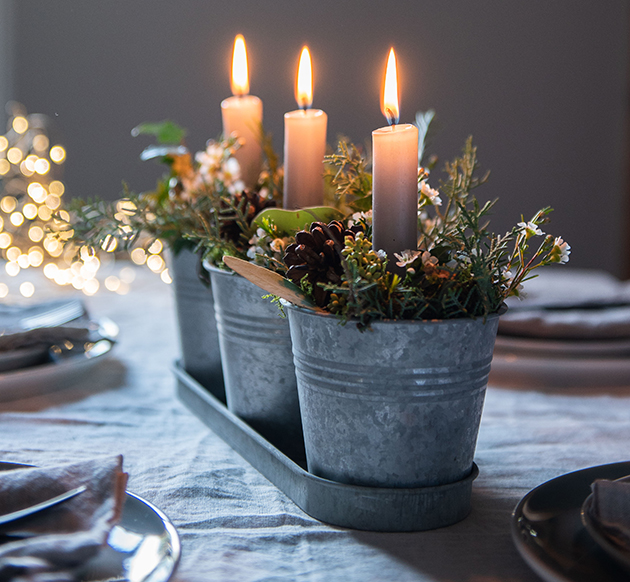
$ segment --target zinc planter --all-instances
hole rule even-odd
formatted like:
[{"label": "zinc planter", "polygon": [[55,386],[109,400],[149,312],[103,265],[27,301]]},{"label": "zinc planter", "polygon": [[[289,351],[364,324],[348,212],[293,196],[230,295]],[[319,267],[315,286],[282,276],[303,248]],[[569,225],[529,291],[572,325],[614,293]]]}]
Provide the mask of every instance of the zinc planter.
[{"label": "zinc planter", "polygon": [[214,302],[212,289],[200,279],[199,274],[201,267],[199,256],[188,249],[182,249],[178,254],[171,253],[170,271],[173,279],[183,366],[186,371],[220,400],[225,400],[219,343],[214,311]]},{"label": "zinc planter", "polygon": [[215,309],[225,383],[227,406],[229,410],[244,420],[265,438],[284,451],[297,452],[304,451],[295,374],[288,320],[279,317],[278,307],[262,297],[266,292],[239,275],[205,265],[210,272],[215,301]]},{"label": "zinc planter", "polygon": [[473,472],[473,459],[498,323],[498,314],[487,318],[434,321],[385,321],[372,323],[372,329],[361,333],[353,322],[340,326],[337,317],[291,306],[288,310],[295,362],[308,468],[315,475],[341,483],[374,487],[403,488],[433,487],[461,482]]}]

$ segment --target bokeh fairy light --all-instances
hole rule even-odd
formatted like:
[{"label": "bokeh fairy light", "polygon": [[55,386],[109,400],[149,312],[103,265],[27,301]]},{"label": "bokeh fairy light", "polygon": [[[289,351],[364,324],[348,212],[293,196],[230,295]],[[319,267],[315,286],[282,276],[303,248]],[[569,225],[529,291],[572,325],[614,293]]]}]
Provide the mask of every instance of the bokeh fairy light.
[{"label": "bokeh fairy light", "polygon": [[[0,136],[0,257],[4,263],[0,267],[6,276],[0,277],[0,300],[15,293],[26,297],[32,297],[38,291],[34,283],[22,277],[12,285],[11,280],[27,269],[41,269],[46,277],[58,285],[71,286],[87,295],[92,295],[102,289],[121,294],[126,294],[136,274],[126,261],[116,262],[116,241],[106,241],[98,254],[85,247],[79,248],[69,240],[73,232],[64,230],[70,217],[63,204],[65,187],[62,176],[66,153],[62,145],[52,142],[49,136],[50,122],[46,116],[39,114],[28,114],[21,104],[11,102],[6,106],[10,117],[6,133]],[[162,254],[164,247],[160,240],[142,242],[130,254],[131,261],[138,265],[145,264],[166,283],[172,282]],[[122,215],[134,209],[128,207],[129,202],[120,202],[117,210]]]}]

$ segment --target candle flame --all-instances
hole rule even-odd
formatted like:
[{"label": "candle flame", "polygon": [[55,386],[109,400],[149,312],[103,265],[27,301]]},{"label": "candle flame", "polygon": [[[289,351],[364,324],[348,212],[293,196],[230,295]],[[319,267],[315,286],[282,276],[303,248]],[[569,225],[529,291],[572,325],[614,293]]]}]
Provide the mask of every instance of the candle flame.
[{"label": "candle flame", "polygon": [[248,69],[246,47],[244,37],[239,33],[235,38],[234,45],[232,67],[232,71],[231,88],[233,95],[245,95],[249,93]]},{"label": "candle flame", "polygon": [[399,109],[398,88],[397,69],[395,53],[391,47],[388,59],[383,90],[383,95],[381,109],[389,124],[397,124],[399,120]]},{"label": "candle flame", "polygon": [[298,69],[295,96],[299,109],[307,109],[312,105],[313,97],[313,84],[311,58],[308,48],[304,46],[301,53]]}]

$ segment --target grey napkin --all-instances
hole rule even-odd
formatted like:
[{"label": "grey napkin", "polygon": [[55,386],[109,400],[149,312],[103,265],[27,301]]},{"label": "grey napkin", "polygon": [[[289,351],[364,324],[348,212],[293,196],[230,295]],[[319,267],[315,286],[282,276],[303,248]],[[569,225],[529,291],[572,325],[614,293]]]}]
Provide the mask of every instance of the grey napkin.
[{"label": "grey napkin", "polygon": [[606,480],[597,480],[591,486],[593,495],[590,510],[590,518],[600,526],[599,530],[603,533],[621,549],[630,552],[630,478],[625,480],[610,481]]},{"label": "grey napkin", "polygon": [[77,569],[97,554],[106,542],[111,529],[120,518],[124,502],[127,474],[122,472],[122,456],[117,456],[49,468],[26,468],[0,472],[0,514],[8,513],[40,502],[82,485],[87,485],[87,491],[59,505],[13,523],[0,527],[0,534],[26,537],[0,545],[0,581],[9,580],[55,581],[73,580]]},{"label": "grey napkin", "polygon": [[630,282],[622,282],[607,273],[600,271],[559,269],[541,273],[539,277],[524,283],[525,299],[511,298],[506,302],[509,308],[507,313],[500,318],[499,333],[505,335],[536,338],[576,340],[609,340],[630,338]]}]

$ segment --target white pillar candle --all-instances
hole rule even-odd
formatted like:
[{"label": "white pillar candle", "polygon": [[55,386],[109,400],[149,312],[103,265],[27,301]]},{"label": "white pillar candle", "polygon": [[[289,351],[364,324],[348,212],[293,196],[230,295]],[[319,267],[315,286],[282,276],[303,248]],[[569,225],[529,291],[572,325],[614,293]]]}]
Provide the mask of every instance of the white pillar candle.
[{"label": "white pillar candle", "polygon": [[312,103],[312,69],[308,49],[304,47],[301,55],[296,86],[296,100],[300,109],[286,113],[284,117],[284,208],[293,209],[323,205],[323,177],[324,167],[323,162],[326,146],[327,116],[324,111],[317,109],[309,109]]},{"label": "white pillar candle", "polygon": [[228,137],[234,134],[238,137],[241,145],[234,155],[241,167],[241,177],[247,188],[256,186],[262,166],[261,130],[263,109],[262,102],[258,97],[249,94],[249,87],[246,50],[243,35],[237,35],[234,46],[231,85],[233,96],[222,101],[221,105],[223,129],[224,136]]},{"label": "white pillar candle", "polygon": [[399,115],[395,57],[392,48],[388,61],[382,110],[391,125],[372,131],[373,158],[373,249],[384,250],[388,256],[390,268],[394,269],[396,260],[394,254],[404,250],[417,248],[418,166],[418,128],[410,124],[397,125]]}]

